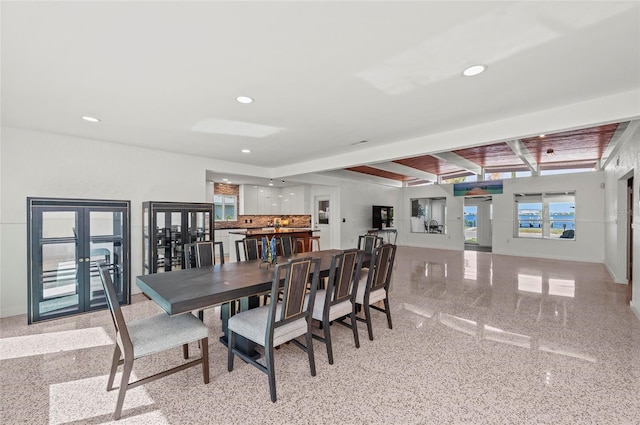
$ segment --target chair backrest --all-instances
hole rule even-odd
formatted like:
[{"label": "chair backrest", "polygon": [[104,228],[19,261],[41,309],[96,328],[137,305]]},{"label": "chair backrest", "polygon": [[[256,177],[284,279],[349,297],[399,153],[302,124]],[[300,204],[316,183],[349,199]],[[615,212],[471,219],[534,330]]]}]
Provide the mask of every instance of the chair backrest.
[{"label": "chair backrest", "polygon": [[[289,260],[285,263],[276,264],[274,270],[271,293],[271,300],[278,300],[281,291],[282,299],[280,314],[276,317],[277,308],[280,303],[272,302],[269,308],[269,324],[266,337],[271,339],[273,335],[273,329],[300,318],[307,317],[314,304],[316,289],[319,278],[320,258],[306,257],[302,258]],[[307,291],[307,284],[311,280],[308,304],[304,302]]]},{"label": "chair backrest", "polygon": [[383,243],[383,237],[371,234],[363,235],[359,236],[358,243],[358,249],[363,251],[367,254],[372,254],[374,249],[379,246]]},{"label": "chair backrest", "polygon": [[107,263],[103,260],[98,260],[97,265],[107,302],[112,318],[116,332],[116,340],[126,358],[130,358],[133,354],[133,345],[130,338],[119,302]]},{"label": "chair backrest", "polygon": [[183,253],[184,257],[183,262],[183,269],[189,269],[197,266],[195,256],[195,243],[188,243],[183,245]]},{"label": "chair backrest", "polygon": [[290,256],[296,253],[297,249],[297,244],[296,239],[288,235],[284,235],[279,238],[280,240],[281,252],[283,256]]},{"label": "chair backrest", "polygon": [[255,260],[259,259],[258,240],[257,238],[245,238],[243,241],[244,243],[245,261]]},{"label": "chair backrest", "polygon": [[356,249],[348,249],[332,256],[329,278],[327,282],[325,306],[329,306],[335,304],[351,299],[355,296],[359,279],[364,251]]},{"label": "chair backrest", "polygon": [[202,241],[195,243],[196,259],[196,267],[202,267],[211,266],[215,264],[215,258],[214,245],[212,241]]},{"label": "chair backrest", "polygon": [[254,238],[246,238],[244,239],[235,241],[236,258],[238,262],[245,261],[255,260],[259,259],[258,239]]},{"label": "chair backrest", "polygon": [[396,250],[397,246],[390,244],[383,244],[375,249],[372,255],[367,282],[367,291],[373,291],[382,288],[388,290],[390,283],[395,257]]}]

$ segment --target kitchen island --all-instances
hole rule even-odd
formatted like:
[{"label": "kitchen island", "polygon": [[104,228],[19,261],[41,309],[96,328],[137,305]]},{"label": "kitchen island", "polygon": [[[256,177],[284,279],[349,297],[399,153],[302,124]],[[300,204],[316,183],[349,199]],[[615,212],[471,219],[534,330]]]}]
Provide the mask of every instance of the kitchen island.
[{"label": "kitchen island", "polygon": [[309,238],[315,233],[320,231],[318,229],[306,228],[281,227],[277,230],[274,228],[268,227],[270,228],[249,229],[243,230],[233,230],[229,232],[231,249],[230,250],[230,261],[232,262],[237,261],[235,250],[235,241],[246,238],[255,238],[260,241],[263,237],[268,237],[269,239],[280,236],[290,236],[296,240],[298,245],[298,252],[303,252],[308,250],[309,244]]}]

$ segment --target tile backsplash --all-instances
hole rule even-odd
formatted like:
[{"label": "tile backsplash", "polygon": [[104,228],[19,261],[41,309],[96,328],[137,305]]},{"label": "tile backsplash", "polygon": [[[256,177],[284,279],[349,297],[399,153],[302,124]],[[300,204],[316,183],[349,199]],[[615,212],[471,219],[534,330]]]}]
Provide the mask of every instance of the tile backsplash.
[{"label": "tile backsplash", "polygon": [[275,219],[288,221],[288,227],[303,228],[311,228],[311,215],[239,215],[237,221],[215,221],[215,229],[236,229],[255,228],[272,227]]}]

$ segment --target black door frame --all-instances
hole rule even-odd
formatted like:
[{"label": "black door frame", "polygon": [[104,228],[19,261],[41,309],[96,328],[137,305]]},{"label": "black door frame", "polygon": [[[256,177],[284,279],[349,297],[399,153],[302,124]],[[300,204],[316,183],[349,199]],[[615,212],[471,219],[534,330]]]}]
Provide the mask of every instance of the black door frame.
[{"label": "black door frame", "polygon": [[[89,288],[91,280],[91,273],[90,262],[83,259],[90,259],[90,246],[92,241],[121,241],[122,255],[118,262],[122,269],[121,296],[121,303],[130,304],[130,228],[131,224],[130,215],[130,201],[97,200],[81,199],[47,198],[27,197],[27,208],[28,308],[28,325],[32,323],[106,308],[106,303],[101,303],[92,307]],[[75,261],[77,281],[78,307],[71,310],[49,314],[43,318],[38,307],[43,297],[42,271],[41,267],[42,245],[73,241],[76,245]],[[75,237],[50,238],[46,240],[42,238],[42,219],[43,213],[49,211],[72,211],[76,213]],[[90,237],[90,227],[89,218],[92,211],[122,212],[123,221],[122,225],[123,233],[121,237],[107,236],[98,236]]]}]

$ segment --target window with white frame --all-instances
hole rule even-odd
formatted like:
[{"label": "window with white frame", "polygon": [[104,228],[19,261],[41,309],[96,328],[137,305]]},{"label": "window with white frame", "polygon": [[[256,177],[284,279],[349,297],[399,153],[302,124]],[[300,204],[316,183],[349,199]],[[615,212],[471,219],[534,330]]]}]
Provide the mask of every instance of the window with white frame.
[{"label": "window with white frame", "polygon": [[237,197],[233,195],[214,195],[214,203],[215,221],[237,221]]},{"label": "window with white frame", "polygon": [[515,222],[514,237],[525,238],[535,238],[569,240],[575,240],[576,225],[575,218],[575,192],[564,192],[560,193],[549,193],[515,194]]}]

